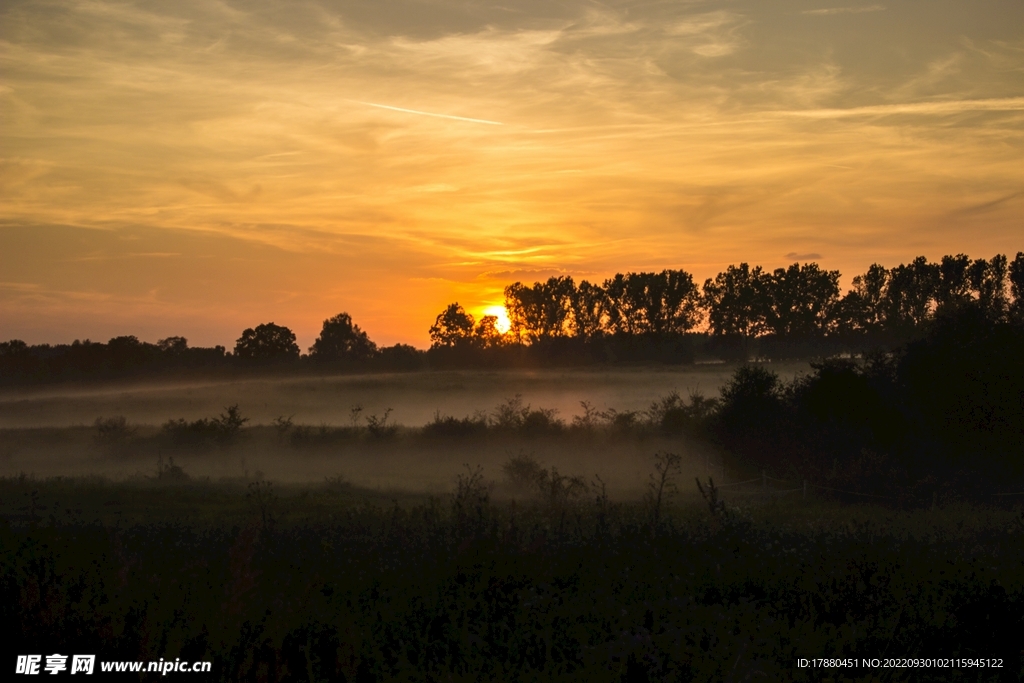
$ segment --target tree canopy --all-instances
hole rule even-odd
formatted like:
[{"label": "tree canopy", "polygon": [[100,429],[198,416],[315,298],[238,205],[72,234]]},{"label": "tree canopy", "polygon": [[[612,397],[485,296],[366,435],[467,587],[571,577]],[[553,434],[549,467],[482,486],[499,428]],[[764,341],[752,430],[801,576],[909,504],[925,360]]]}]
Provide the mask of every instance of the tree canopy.
[{"label": "tree canopy", "polygon": [[253,361],[263,361],[286,360],[292,358],[298,358],[299,352],[295,334],[288,328],[271,322],[259,325],[255,328],[248,328],[243,331],[241,336],[236,342],[234,352],[236,357]]},{"label": "tree canopy", "polygon": [[324,321],[320,335],[308,351],[312,359],[322,361],[357,360],[363,360],[373,357],[377,352],[377,346],[359,326],[354,323],[348,313],[342,312]]}]

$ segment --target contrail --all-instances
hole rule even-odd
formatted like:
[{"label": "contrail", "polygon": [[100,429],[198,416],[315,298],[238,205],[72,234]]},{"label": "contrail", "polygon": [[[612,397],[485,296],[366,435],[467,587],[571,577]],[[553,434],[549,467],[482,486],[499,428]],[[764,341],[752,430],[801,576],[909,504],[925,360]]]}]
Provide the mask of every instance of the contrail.
[{"label": "contrail", "polygon": [[477,123],[492,125],[504,125],[503,123],[494,121],[444,114],[428,112],[386,105],[361,101],[351,100],[345,100],[347,101],[368,106],[395,111],[441,118]]}]

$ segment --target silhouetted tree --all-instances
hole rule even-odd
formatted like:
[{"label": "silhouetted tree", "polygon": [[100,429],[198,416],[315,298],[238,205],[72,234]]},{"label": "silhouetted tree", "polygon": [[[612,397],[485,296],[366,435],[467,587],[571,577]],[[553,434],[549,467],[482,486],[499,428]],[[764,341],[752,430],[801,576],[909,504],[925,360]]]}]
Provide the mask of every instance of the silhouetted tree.
[{"label": "silhouetted tree", "polygon": [[477,324],[473,332],[474,341],[480,348],[493,348],[501,345],[504,340],[504,335],[498,330],[497,325],[498,317],[493,315],[484,315]]},{"label": "silhouetted tree", "polygon": [[292,359],[297,359],[299,355],[299,348],[296,342],[296,335],[288,328],[271,322],[252,328],[246,328],[236,343],[234,351],[236,357],[253,361],[268,361]]},{"label": "silhouetted tree", "polygon": [[882,314],[885,328],[890,331],[902,334],[907,334],[920,327],[931,315],[939,278],[940,269],[938,264],[928,262],[925,257],[919,256],[911,264],[902,264],[890,270],[884,298],[882,302]]},{"label": "silhouetted tree", "polygon": [[884,299],[890,271],[877,263],[871,265],[865,274],[854,277],[852,283],[853,287],[838,303],[834,317],[837,331],[844,334],[856,333],[876,333],[882,329],[884,321],[882,303]]},{"label": "silhouetted tree", "polygon": [[987,318],[993,321],[1000,321],[1005,320],[1010,305],[1007,295],[1007,278],[1008,272],[1006,255],[997,254],[991,260],[979,259],[973,262],[968,271],[971,287],[976,294],[979,307]]},{"label": "silhouetted tree", "polygon": [[111,369],[119,372],[133,370],[145,366],[149,355],[155,350],[154,346],[142,343],[135,335],[127,335],[113,338],[108,341],[106,348],[109,365]]},{"label": "silhouetted tree", "polygon": [[1013,302],[1011,306],[1011,316],[1013,320],[1019,324],[1024,324],[1024,252],[1017,252],[1015,259],[1009,264],[1008,275]]},{"label": "silhouetted tree", "polygon": [[187,338],[180,336],[173,336],[159,340],[156,345],[159,350],[166,354],[179,355],[187,351],[188,347]]},{"label": "silhouetted tree", "polygon": [[745,337],[753,337],[765,332],[766,309],[764,276],[759,265],[751,269],[745,261],[738,266],[730,265],[725,272],[720,273],[713,279],[707,279],[703,286],[703,304],[708,313],[709,330],[712,334],[721,336],[734,335]]},{"label": "silhouetted tree", "polygon": [[0,343],[0,358],[17,356],[26,353],[29,347],[23,340],[13,339],[6,342]]},{"label": "silhouetted tree", "polygon": [[576,289],[572,277],[551,277],[545,283],[537,282],[530,288],[519,282],[505,287],[505,305],[511,324],[511,332],[517,340],[532,343],[541,340],[570,336],[572,332],[571,324],[572,303]]},{"label": "silhouetted tree", "polygon": [[815,263],[801,264],[795,263],[786,269],[776,269],[766,282],[767,310],[766,328],[778,335],[789,336],[811,336],[824,334],[829,331],[833,311],[839,299],[839,271],[824,271]]},{"label": "silhouetted tree", "polygon": [[955,256],[949,255],[943,256],[939,265],[935,296],[937,311],[946,311],[959,308],[970,303],[972,299],[969,273],[971,265],[971,259],[962,253]]},{"label": "silhouetted tree", "polygon": [[619,274],[603,283],[609,304],[609,326],[613,332],[635,335],[653,335],[680,334],[688,331],[697,325],[702,317],[700,293],[690,274],[681,270],[665,270],[659,273],[650,272]]},{"label": "silhouetted tree", "polygon": [[396,344],[392,346],[380,348],[374,362],[374,366],[389,371],[412,371],[420,369],[424,366],[424,359],[425,353],[409,345],[403,344]]},{"label": "silhouetted tree", "polygon": [[349,314],[342,312],[323,322],[321,333],[309,350],[311,358],[318,361],[365,360],[374,356],[377,352],[377,346],[359,326],[354,324]]},{"label": "silhouetted tree", "polygon": [[445,310],[436,317],[434,325],[430,327],[429,332],[433,348],[452,348],[472,345],[474,340],[474,330],[475,322],[472,316],[464,310],[462,306],[456,302],[448,305]]},{"label": "silhouetted tree", "polygon": [[587,339],[596,337],[607,331],[608,305],[608,299],[607,294],[601,286],[592,284],[584,279],[572,294],[570,303],[571,315],[571,327],[572,335],[580,338]]}]

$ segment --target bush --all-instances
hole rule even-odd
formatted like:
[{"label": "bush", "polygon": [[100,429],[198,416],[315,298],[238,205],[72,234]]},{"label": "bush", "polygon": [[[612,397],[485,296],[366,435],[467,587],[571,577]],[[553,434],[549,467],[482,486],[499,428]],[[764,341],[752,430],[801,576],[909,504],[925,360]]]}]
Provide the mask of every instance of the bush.
[{"label": "bush", "polygon": [[579,501],[587,491],[586,483],[581,476],[561,475],[555,467],[543,468],[540,462],[532,455],[521,454],[510,457],[502,467],[507,481],[517,492],[538,494],[551,508],[560,508],[568,504]]},{"label": "bush", "polygon": [[94,425],[97,433],[95,438],[97,443],[111,445],[121,444],[129,440],[135,435],[137,428],[130,426],[124,416],[114,416],[116,417],[105,418],[99,417],[95,420]]},{"label": "bush", "polygon": [[181,466],[175,464],[173,458],[170,458],[165,462],[162,457],[158,459],[156,480],[165,483],[180,483],[190,481],[191,477],[187,474]]},{"label": "bush", "polygon": [[557,417],[557,409],[532,409],[528,404],[524,405],[521,394],[517,394],[497,406],[491,417],[490,425],[495,429],[509,431],[516,431],[531,435],[539,435],[557,433],[565,428],[565,422]]},{"label": "bush", "polygon": [[502,468],[506,479],[511,486],[521,491],[533,491],[542,483],[547,474],[539,462],[534,456],[520,453],[520,454],[509,458]]},{"label": "bush", "polygon": [[665,397],[653,403],[647,412],[648,419],[651,425],[666,433],[673,434],[679,434],[684,433],[696,435],[704,432],[710,419],[716,412],[719,406],[719,400],[705,397],[698,389],[690,392],[687,402],[675,390]]},{"label": "bush", "polygon": [[225,408],[225,412],[215,418],[203,418],[189,423],[184,419],[170,420],[163,425],[162,429],[170,438],[175,445],[186,446],[198,446],[215,442],[225,444],[233,441],[249,418],[242,417],[237,404]]},{"label": "bush", "polygon": [[488,427],[486,417],[480,413],[472,417],[468,416],[460,419],[452,416],[442,416],[438,410],[432,420],[423,426],[421,433],[427,436],[441,438],[463,437],[481,434],[486,432]]},{"label": "bush", "polygon": [[395,423],[388,424],[388,419],[393,409],[389,408],[379,417],[375,414],[366,417],[367,431],[373,436],[379,438],[384,438],[393,436],[398,432],[398,427]]}]

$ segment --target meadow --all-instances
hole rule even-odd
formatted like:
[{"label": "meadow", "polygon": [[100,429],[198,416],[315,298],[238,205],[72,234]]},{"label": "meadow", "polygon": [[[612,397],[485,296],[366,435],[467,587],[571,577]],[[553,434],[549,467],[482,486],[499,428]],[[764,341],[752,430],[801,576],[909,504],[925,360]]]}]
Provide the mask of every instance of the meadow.
[{"label": "meadow", "polygon": [[[877,468],[859,479],[818,469],[807,488],[799,480],[804,441],[780,440],[765,429],[845,439],[830,417],[823,433],[800,406],[840,380],[851,387],[874,371],[835,363],[506,373],[461,372],[6,390],[0,438],[0,618],[12,627],[11,652],[91,652],[106,660],[205,659],[213,663],[210,681],[754,681],[1010,681],[1024,676],[1019,636],[1024,617],[1024,520],[1018,497],[969,492],[906,467],[901,479],[879,480]],[[907,495],[890,496],[888,486],[911,482]],[[764,433],[771,449],[749,455]],[[834,660],[829,667],[799,665],[800,660]],[[886,467],[904,462],[895,450]]]},{"label": "meadow", "polygon": [[[341,479],[290,487],[260,479],[198,483],[166,464],[158,477],[138,481],[8,478],[1,481],[0,614],[9,627],[11,651],[94,652],[103,659],[156,660],[162,657],[213,661],[211,680],[238,681],[570,681],[839,681],[1012,681],[1024,674],[1018,637],[1024,622],[1024,518],[1018,509],[958,504],[911,510],[798,497],[691,502],[651,486],[639,500],[615,503],[597,486],[550,485],[519,491],[515,502],[493,500],[494,483],[467,469],[447,496],[429,496],[361,489]],[[843,668],[799,667],[799,659],[843,659]],[[904,657],[930,658],[926,667],[883,668]],[[668,489],[687,483],[672,472]]]}]

